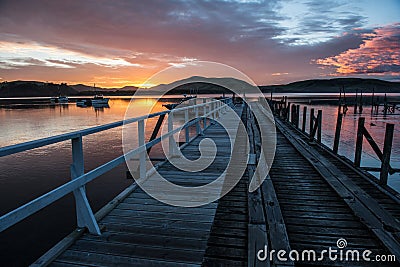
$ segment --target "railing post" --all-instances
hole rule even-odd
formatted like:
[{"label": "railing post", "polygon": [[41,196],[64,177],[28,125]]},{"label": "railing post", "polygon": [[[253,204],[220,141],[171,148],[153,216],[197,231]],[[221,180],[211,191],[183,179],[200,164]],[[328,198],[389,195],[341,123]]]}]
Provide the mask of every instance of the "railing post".
[{"label": "railing post", "polygon": [[310,136],[313,130],[314,122],[314,108],[311,108],[310,112],[310,116],[308,117],[310,117],[309,126],[310,126],[309,130],[309,134]]},{"label": "railing post", "polygon": [[215,110],[215,116],[214,116],[216,120],[219,116],[219,108],[218,110],[219,106],[219,103],[220,105],[219,101],[216,101],[215,104],[214,108]]},{"label": "railing post", "polygon": [[[214,119],[214,111],[213,113],[214,108],[214,104],[211,99],[209,106],[210,108],[209,113],[210,111],[210,119]],[[210,123],[211,125],[211,122]]]},{"label": "railing post", "polygon": [[354,164],[356,167],[360,167],[361,161],[362,149],[363,141],[363,137],[365,118],[361,117],[360,117],[358,121],[357,137],[356,141],[355,156],[354,160]]},{"label": "railing post", "polygon": [[210,125],[215,123],[214,119],[215,120],[216,119],[215,108],[215,102],[212,101],[210,104],[211,104],[210,107],[211,116],[212,120],[211,119]]},{"label": "railing post", "polygon": [[[93,213],[86,195],[85,189],[84,185],[73,191],[75,199],[76,210],[77,218],[77,225],[82,228],[87,227],[90,233],[94,234],[101,235],[100,230]],[[72,157],[73,163],[70,167],[71,175],[71,179],[76,179],[84,174],[84,162],[83,151],[82,136],[72,139]]]},{"label": "railing post", "polygon": [[300,112],[300,105],[296,105],[296,113],[295,122],[296,128],[299,128],[299,124]]},{"label": "railing post", "polygon": [[[139,177],[142,178],[140,179],[145,178],[146,174],[146,151],[145,147],[141,153],[140,151],[139,158]],[[139,122],[138,120],[138,143],[139,147],[145,145],[145,137],[144,120],[140,120]]]},{"label": "railing post", "polygon": [[320,144],[322,141],[322,110],[318,110],[317,119],[317,140]]},{"label": "railing post", "polygon": [[[174,136],[172,133],[169,137],[169,153],[171,156],[175,155],[175,143]],[[173,112],[171,111],[168,116],[168,131],[169,133],[173,131]]]},{"label": "railing post", "polygon": [[200,125],[199,110],[197,109],[200,109],[196,106],[194,107],[195,111],[196,127],[196,135],[199,135],[201,132]]},{"label": "railing post", "polygon": [[[189,133],[189,127],[186,125],[185,127],[185,143],[188,143],[190,138]],[[184,117],[185,123],[186,124],[187,124],[189,120],[189,109],[185,109],[185,113]]]},{"label": "railing post", "polygon": [[207,116],[206,118],[207,110],[207,105],[205,104],[207,100],[206,98],[203,98],[203,105],[204,103],[203,110],[203,133],[206,128],[207,118]]},{"label": "railing post", "polygon": [[338,115],[336,125],[334,140],[333,148],[333,152],[336,154],[338,153],[338,149],[339,145],[340,137],[342,123],[342,119],[343,115],[342,113],[338,113]]},{"label": "railing post", "polygon": [[384,142],[383,155],[381,166],[380,179],[380,184],[385,185],[387,185],[389,168],[390,168],[390,159],[393,140],[394,124],[388,124],[390,123],[386,124],[385,138]]},{"label": "railing post", "polygon": [[306,127],[307,111],[307,106],[304,106],[303,108],[303,112],[302,116],[303,114],[302,127],[302,132],[305,132],[306,131]]},{"label": "railing post", "polygon": [[292,103],[288,102],[285,110],[285,120],[288,121],[289,121],[290,114],[290,110],[291,104]]},{"label": "railing post", "polygon": [[294,104],[291,106],[290,121],[293,126],[295,123],[295,110],[296,108]]}]

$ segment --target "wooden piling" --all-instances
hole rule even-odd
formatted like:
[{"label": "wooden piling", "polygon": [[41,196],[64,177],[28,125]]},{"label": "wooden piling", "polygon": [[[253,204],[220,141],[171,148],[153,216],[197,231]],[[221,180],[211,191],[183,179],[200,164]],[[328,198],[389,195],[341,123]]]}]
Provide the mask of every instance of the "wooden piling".
[{"label": "wooden piling", "polygon": [[303,109],[303,113],[302,128],[302,132],[305,132],[306,130],[306,126],[307,110],[307,106],[304,106]]},{"label": "wooden piling", "polygon": [[356,167],[360,167],[362,151],[363,140],[363,136],[365,119],[366,118],[360,117],[358,121],[357,135],[355,153],[354,164]]},{"label": "wooden piling", "polygon": [[296,105],[296,119],[295,117],[296,121],[295,121],[296,123],[296,128],[299,128],[299,124],[300,110],[300,105]]},{"label": "wooden piling", "polygon": [[309,134],[311,135],[313,129],[314,123],[314,108],[311,108],[310,113],[309,119],[310,117],[309,124]]},{"label": "wooden piling", "polygon": [[355,103],[354,106],[354,114],[358,113],[357,112],[358,102],[358,89],[356,89]]},{"label": "wooden piling", "polygon": [[322,140],[322,110],[318,110],[317,119],[317,140],[320,144]]},{"label": "wooden piling", "polygon": [[295,116],[295,108],[296,108],[294,104],[291,106],[290,113],[290,120],[292,124],[294,124]]},{"label": "wooden piling", "polygon": [[375,91],[373,87],[372,92],[371,107],[371,116],[373,113],[375,104],[374,101],[374,97]]},{"label": "wooden piling", "polygon": [[388,109],[387,98],[386,94],[385,92],[384,99],[384,116],[388,115],[387,114]]},{"label": "wooden piling", "polygon": [[336,155],[338,153],[338,149],[339,145],[340,137],[342,123],[342,119],[343,115],[340,111],[340,108],[339,111],[337,118],[335,133],[333,149],[333,151]]},{"label": "wooden piling", "polygon": [[388,177],[388,173],[390,168],[390,159],[393,140],[394,124],[389,124],[389,122],[386,126],[385,136],[383,152],[383,156],[381,165],[380,180],[379,179],[380,184],[385,185],[387,184]]}]

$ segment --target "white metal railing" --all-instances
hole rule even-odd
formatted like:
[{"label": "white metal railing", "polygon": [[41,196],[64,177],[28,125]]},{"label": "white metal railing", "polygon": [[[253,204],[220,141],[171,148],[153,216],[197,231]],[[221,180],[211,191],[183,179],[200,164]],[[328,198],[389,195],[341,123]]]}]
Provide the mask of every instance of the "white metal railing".
[{"label": "white metal railing", "polygon": [[[127,159],[139,154],[139,172],[140,178],[146,177],[146,150],[151,147],[159,143],[163,138],[168,138],[169,142],[169,153],[173,155],[176,145],[174,134],[184,129],[185,131],[185,143],[190,142],[189,133],[189,127],[196,124],[196,136],[201,133],[200,120],[203,120],[203,130],[208,127],[206,122],[208,118],[212,120],[217,118],[223,110],[232,104],[232,100],[229,98],[218,100],[209,100],[203,99],[203,103],[190,105],[186,107],[160,112],[116,122],[73,132],[4,147],[0,148],[0,157],[2,157],[68,140],[72,140],[72,163],[70,168],[71,176],[71,181],[64,184],[0,217],[0,232],[14,225],[70,193],[74,193],[77,216],[77,227],[87,227],[91,233],[101,235],[100,230],[87,198],[85,188],[86,184],[121,164]],[[134,122],[138,122],[138,136],[139,146],[132,150],[86,173],[84,171],[83,144],[82,137],[88,135],[100,132]],[[148,119],[165,115],[168,114],[168,132],[165,134],[146,143],[144,121]],[[175,112],[185,112],[185,123],[181,126],[175,129],[173,126],[173,117]],[[190,121],[188,115],[191,109],[194,111],[196,118]],[[203,113],[200,118],[199,113]]]}]

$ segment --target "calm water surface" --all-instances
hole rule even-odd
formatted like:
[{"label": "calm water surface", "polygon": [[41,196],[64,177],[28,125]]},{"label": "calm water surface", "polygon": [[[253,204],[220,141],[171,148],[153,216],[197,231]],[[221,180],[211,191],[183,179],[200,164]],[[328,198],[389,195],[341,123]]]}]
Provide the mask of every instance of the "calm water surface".
[{"label": "calm water surface", "polygon": [[[32,105],[16,105],[0,108],[0,147],[15,144],[113,122],[123,120],[130,98],[126,99],[110,99],[109,108],[97,109],[91,108],[79,108],[73,103],[57,105],[44,104]],[[71,141],[59,143],[0,158],[0,214],[4,214],[70,180],[69,167],[71,163]],[[0,234],[0,266],[25,266],[31,263],[75,228],[76,221],[73,198],[70,194],[49,207]],[[99,133],[83,137],[85,164],[85,171],[90,170],[117,157],[122,155],[121,137],[122,126]],[[94,211],[99,209],[130,184],[132,180],[126,179],[127,165],[123,164],[108,173],[98,178],[87,186],[88,198]],[[154,106],[152,113],[165,110],[161,102],[157,102],[153,99],[135,99],[133,104],[137,112],[136,116],[147,114],[148,108]],[[156,121],[151,118],[146,125],[146,139],[150,136]],[[151,152],[150,157],[163,157],[160,146],[155,146]]]}]

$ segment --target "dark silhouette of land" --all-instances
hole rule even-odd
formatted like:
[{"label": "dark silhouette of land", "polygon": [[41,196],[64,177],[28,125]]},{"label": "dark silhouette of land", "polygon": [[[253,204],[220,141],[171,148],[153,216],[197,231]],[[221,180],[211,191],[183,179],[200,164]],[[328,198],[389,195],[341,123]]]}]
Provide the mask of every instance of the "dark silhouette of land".
[{"label": "dark silhouette of land", "polygon": [[[338,93],[340,88],[344,87],[347,93],[354,93],[356,90],[366,92],[385,93],[400,93],[400,82],[392,82],[375,79],[349,78],[336,78],[334,79],[317,79],[301,81],[280,85],[266,85],[259,86],[262,92],[267,93],[273,92],[274,93]],[[135,93],[138,88],[134,86],[127,86],[120,88],[103,88],[90,86],[81,84],[73,85],[49,83],[33,81],[13,81],[0,83],[0,97],[46,97],[62,95],[73,96],[93,95],[97,93],[101,93],[105,95],[131,95]],[[231,78],[215,78],[191,77],[168,84],[162,84],[140,91],[150,94],[157,94],[163,92],[167,89],[174,88],[167,94],[214,94],[231,93],[228,89],[215,84],[217,83],[224,84],[230,87],[245,87],[249,85],[244,81]]]}]

